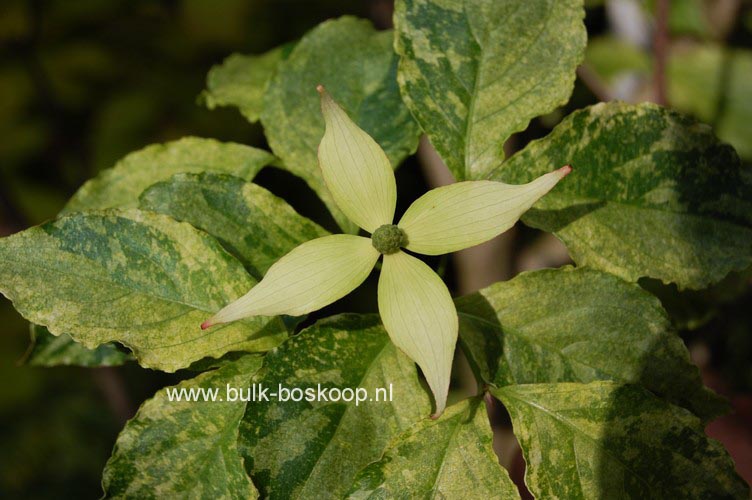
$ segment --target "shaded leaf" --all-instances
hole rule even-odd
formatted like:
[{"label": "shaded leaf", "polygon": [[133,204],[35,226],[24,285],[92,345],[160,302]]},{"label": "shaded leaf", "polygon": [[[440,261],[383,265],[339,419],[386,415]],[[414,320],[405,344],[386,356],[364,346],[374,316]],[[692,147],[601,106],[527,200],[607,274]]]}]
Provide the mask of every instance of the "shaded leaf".
[{"label": "shaded leaf", "polygon": [[397,434],[430,413],[429,398],[418,381],[415,365],[391,343],[377,316],[344,315],[320,321],[266,355],[264,367],[254,381],[275,392],[281,383],[285,388],[317,391],[318,383],[323,388],[367,388],[369,398],[375,398],[377,387],[391,391],[391,401],[346,402],[320,401],[271,401],[248,405],[240,433],[241,451],[246,460],[246,465],[262,495],[271,498],[325,498],[340,497],[346,492],[358,470],[379,458],[389,441]]},{"label": "shaded leaf", "polygon": [[30,328],[32,342],[26,356],[24,362],[32,366],[56,366],[67,365],[93,367],[106,366],[118,366],[133,360],[133,356],[111,343],[103,344],[93,349],[89,349],[74,340],[67,334],[53,335],[44,327],[32,324]]},{"label": "shaded leaf", "polygon": [[186,172],[197,173],[207,171],[228,173],[250,181],[260,169],[273,161],[274,157],[265,151],[234,143],[224,143],[211,139],[188,137],[173,142],[152,145],[128,155],[121,160],[111,169],[106,170],[84,184],[71,199],[61,213],[68,213],[85,210],[112,208],[135,208],[138,204],[138,197],[145,189],[156,182],[168,180],[173,174]]},{"label": "shaded leaf", "polygon": [[0,291],[9,298],[24,317],[38,324],[47,326],[53,334],[67,333],[90,349],[109,341],[117,341],[131,349],[142,366],[173,371],[204,357],[217,357],[229,351],[266,351],[286,338],[284,326],[278,318],[256,318],[203,333],[199,326],[206,316],[247,291],[255,282],[244,270],[241,264],[224,251],[214,239],[188,225],[158,214],[129,210],[71,215],[0,240]]},{"label": "shaded leaf", "polygon": [[549,112],[568,101],[573,88],[576,67],[581,62],[586,41],[583,0],[467,0],[456,2],[445,0],[402,0],[395,3],[395,47],[400,57],[398,79],[406,103],[458,181],[482,178],[504,159],[503,144],[512,134],[525,129],[532,118]]},{"label": "shaded leaf", "polygon": [[[135,417],[128,422],[118,438],[113,453],[104,470],[103,483],[106,498],[169,498],[180,497],[221,499],[238,498],[258,498],[258,493],[247,474],[237,447],[238,427],[246,406],[244,401],[224,401],[228,387],[247,387],[252,376],[262,364],[262,358],[257,356],[245,356],[236,361],[159,391],[142,405]],[[179,401],[176,397],[188,398],[193,395],[201,399],[197,401]],[[211,400],[213,394],[218,398],[215,402]]]},{"label": "shaded leaf", "polygon": [[200,97],[209,110],[221,106],[233,106],[238,108],[245,118],[252,122],[258,121],[262,110],[264,93],[280,62],[286,58],[294,45],[288,44],[273,49],[258,55],[251,55],[233,54],[228,57],[219,65],[212,67],[207,76],[206,89]]},{"label": "shaded leaf", "polygon": [[687,411],[661,400],[638,386],[621,385],[611,382],[595,382],[588,384],[563,383],[509,386],[492,390],[510,412],[515,432],[527,463],[526,485],[537,498],[611,498],[616,495],[628,498],[749,498],[749,488],[735,472],[733,462],[721,445],[705,436],[702,422]]},{"label": "shaded leaf", "polygon": [[166,214],[177,220],[187,222],[217,238],[226,250],[241,261],[255,278],[261,279],[271,265],[284,255],[302,243],[329,234],[325,230],[312,221],[300,215],[284,200],[275,196],[265,189],[257,185],[232,176],[210,173],[196,174],[177,174],[167,181],[154,184],[143,193],[140,199],[140,207],[146,210]]},{"label": "shaded leaf", "polygon": [[727,402],[703,386],[698,369],[691,363],[684,343],[673,331],[666,314],[658,300],[635,284],[627,283],[612,275],[591,269],[569,268],[523,273],[510,281],[497,283],[474,294],[456,299],[462,344],[483,380],[497,386],[520,384],[608,380],[640,384],[690,409],[706,420],[728,411]]},{"label": "shaded leaf", "polygon": [[574,262],[610,272],[630,281],[646,276],[677,284],[681,288],[702,288],[720,280],[733,270],[742,270],[752,263],[752,171],[741,164],[733,149],[719,142],[709,128],[674,112],[652,104],[629,105],[620,103],[608,103],[593,106],[572,114],[543,139],[533,142],[491,174],[493,179],[514,183],[524,182],[565,163],[573,165],[573,173],[522,217],[526,223],[556,234],[566,245]]},{"label": "shaded leaf", "polygon": [[519,494],[505,469],[501,467],[492,447],[493,436],[485,408],[480,399],[472,399],[450,406],[439,420],[423,420],[393,440],[385,452],[383,458],[360,471],[348,496],[352,499],[381,498],[519,498]]},{"label": "shaded leaf", "polygon": [[304,36],[285,61],[281,63],[266,92],[261,120],[271,148],[282,160],[285,168],[304,179],[326,204],[342,228],[349,232],[355,232],[358,228],[340,212],[325,186],[318,166],[317,149],[324,132],[324,122],[320,109],[316,85],[323,84],[335,100],[348,112],[349,116],[383,148],[394,168],[407,156],[416,150],[419,130],[402,101],[396,81],[396,56],[391,48],[392,32],[377,32],[368,21],[345,17],[322,23]]},{"label": "shaded leaf", "polygon": [[719,282],[706,289],[700,290],[678,290],[674,284],[666,285],[657,280],[646,278],[639,281],[640,286],[658,298],[675,326],[680,331],[691,331],[701,328],[715,318],[723,310],[723,306],[733,303],[739,299],[749,288],[750,279],[752,279],[752,266],[741,272],[732,272]]}]

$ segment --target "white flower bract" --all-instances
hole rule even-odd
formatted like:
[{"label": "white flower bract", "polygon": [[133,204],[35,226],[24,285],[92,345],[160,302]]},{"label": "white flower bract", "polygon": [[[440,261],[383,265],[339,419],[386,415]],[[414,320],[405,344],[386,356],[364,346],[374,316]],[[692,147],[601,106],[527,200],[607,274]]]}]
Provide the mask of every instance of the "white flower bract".
[{"label": "white flower bract", "polygon": [[[327,236],[303,243],[272,265],[262,280],[245,295],[228,305],[203,324],[202,328],[251,316],[302,315],[319,309],[348,294],[367,278],[380,256],[369,238],[340,234]],[[395,345],[419,365],[434,396],[436,417],[442,413],[446,405],[453,356],[458,334],[457,314],[449,292],[442,280],[424,262],[400,250],[385,255],[378,287],[379,311],[386,330]],[[456,183],[431,190],[414,202],[397,224],[406,236],[408,251],[430,255],[449,253],[482,243],[509,229],[532,205],[572,170],[568,166],[544,175],[525,185],[512,185],[491,181],[470,181]],[[353,121],[320,85],[321,106],[326,128],[319,147],[318,156],[323,178],[337,205],[350,220],[370,234],[382,226],[392,225],[396,203],[396,182],[389,160],[379,145]]]}]

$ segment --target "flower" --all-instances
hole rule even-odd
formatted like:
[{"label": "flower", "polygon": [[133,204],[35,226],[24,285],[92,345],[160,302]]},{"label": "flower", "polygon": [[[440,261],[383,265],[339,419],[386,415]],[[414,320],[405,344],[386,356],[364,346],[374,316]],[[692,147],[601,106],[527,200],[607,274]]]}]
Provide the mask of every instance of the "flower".
[{"label": "flower", "polygon": [[271,266],[262,280],[245,295],[224,308],[203,324],[202,328],[251,316],[302,315],[324,307],[349,293],[363,282],[383,254],[383,264],[378,285],[378,305],[383,324],[393,343],[421,367],[435,400],[437,417],[445,408],[453,356],[458,333],[457,313],[447,287],[429,266],[402,250],[429,255],[439,255],[474,246],[488,240],[512,227],[521,215],[571,171],[569,165],[544,175],[527,184],[511,185],[487,180],[459,182],[431,190],[415,201],[395,226],[393,220],[396,204],[396,182],[389,160],[379,145],[352,121],[341,107],[319,86],[326,129],[318,150],[318,158],[324,181],[337,205],[350,220],[371,234],[371,238],[346,234],[336,234],[308,241],[295,248]]}]

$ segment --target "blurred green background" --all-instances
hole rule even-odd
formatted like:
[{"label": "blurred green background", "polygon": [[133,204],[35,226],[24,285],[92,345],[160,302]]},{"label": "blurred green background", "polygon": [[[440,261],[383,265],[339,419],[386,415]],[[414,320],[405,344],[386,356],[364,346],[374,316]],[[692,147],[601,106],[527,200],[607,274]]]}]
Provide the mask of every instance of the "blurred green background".
[{"label": "blurred green background", "polygon": [[[387,0],[356,1],[206,0],[130,1],[108,0],[1,0],[0,5],[0,237],[52,218],[82,183],[129,152],[150,144],[193,134],[266,147],[260,125],[246,122],[234,109],[208,110],[198,102],[208,70],[233,52],[258,53],[297,38],[323,20],[349,13],[371,19],[380,29],[390,26],[392,3]],[[74,367],[40,368],[23,366],[22,359],[28,344],[28,326],[4,298],[0,302],[0,498],[98,498],[100,474],[119,430],[141,402],[159,388],[180,378],[130,366],[89,370]],[[749,2],[734,0],[673,0],[668,23],[671,41],[667,78],[669,103],[712,124],[723,139],[732,142],[749,163],[752,154],[752,7]],[[708,382],[732,398],[739,414],[714,432],[731,446],[740,470],[751,470],[752,433],[741,422],[752,415],[752,296],[747,275],[733,278],[709,292],[683,294],[655,283],[644,284],[662,298],[704,370]],[[649,41],[639,39],[652,29],[654,2],[646,2],[629,16],[614,10],[626,1],[588,1],[587,25],[592,42],[571,102],[563,109],[535,121],[509,145],[513,150],[544,134],[571,110],[611,97],[632,100],[651,99],[653,58]],[[332,227],[321,206],[303,184],[285,175],[264,172],[258,180],[285,197],[297,208]],[[412,200],[427,188],[419,164],[413,158],[398,173],[402,200]],[[326,311],[368,309],[374,300],[368,287],[349,301]],[[537,232],[519,228],[513,251],[517,253],[536,240]]]}]

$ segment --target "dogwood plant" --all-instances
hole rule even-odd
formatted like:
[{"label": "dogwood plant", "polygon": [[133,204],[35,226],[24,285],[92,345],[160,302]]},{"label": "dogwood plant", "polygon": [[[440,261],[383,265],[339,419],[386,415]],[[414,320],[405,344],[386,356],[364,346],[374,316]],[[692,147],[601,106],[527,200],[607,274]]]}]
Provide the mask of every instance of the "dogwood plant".
[{"label": "dogwood plant", "polygon": [[[728,402],[705,387],[676,328],[688,328],[690,311],[703,302],[692,322],[708,321],[718,289],[687,296],[684,291],[732,286],[752,264],[752,176],[733,149],[719,141],[711,128],[658,104],[606,102],[584,107],[585,92],[569,100],[586,45],[583,0],[395,0],[394,30],[377,30],[370,22],[349,16],[325,21],[297,40],[263,54],[233,55],[210,71],[202,101],[209,106],[234,106],[251,122],[260,121],[269,150],[193,136],[136,151],[83,185],[54,220],[0,239],[0,291],[31,324],[30,364],[102,366],[131,363],[153,370],[181,373],[182,382],[156,392],[122,430],[103,474],[105,498],[522,498],[500,461],[493,425],[484,406],[505,407],[526,463],[525,485],[536,498],[750,498],[727,452],[703,432],[708,423],[729,410]],[[557,268],[532,270],[453,299],[445,283],[414,254],[439,255],[476,245],[510,228],[519,219],[532,229],[520,228],[514,251],[490,257],[522,262],[523,252],[541,256],[534,241],[561,240],[572,261],[547,260]],[[420,136],[425,136],[458,182],[426,192],[397,220],[394,170],[416,151]],[[374,313],[305,314],[330,304],[361,285],[383,255]],[[473,372],[461,376],[480,393],[462,398],[462,391],[446,393],[456,344]],[[308,187],[332,216],[323,218],[315,203],[296,203]],[[278,393],[251,399],[262,387]]]},{"label": "dogwood plant", "polygon": [[458,327],[457,313],[449,291],[439,276],[426,264],[402,249],[429,256],[450,253],[480,244],[506,231],[537,201],[571,171],[570,165],[545,174],[527,184],[513,185],[492,181],[465,181],[434,189],[419,198],[411,205],[397,224],[393,224],[397,196],[396,181],[388,158],[379,145],[348,116],[320,84],[317,89],[321,96],[321,109],[327,127],[318,149],[319,164],[326,185],[340,210],[357,226],[371,234],[371,238],[344,234],[330,235],[303,243],[276,262],[257,285],[202,324],[202,329],[252,316],[301,315],[320,309],[348,294],[363,282],[383,254],[383,264],[378,286],[379,314],[392,341],[420,366],[434,395],[437,418],[445,409]]}]

